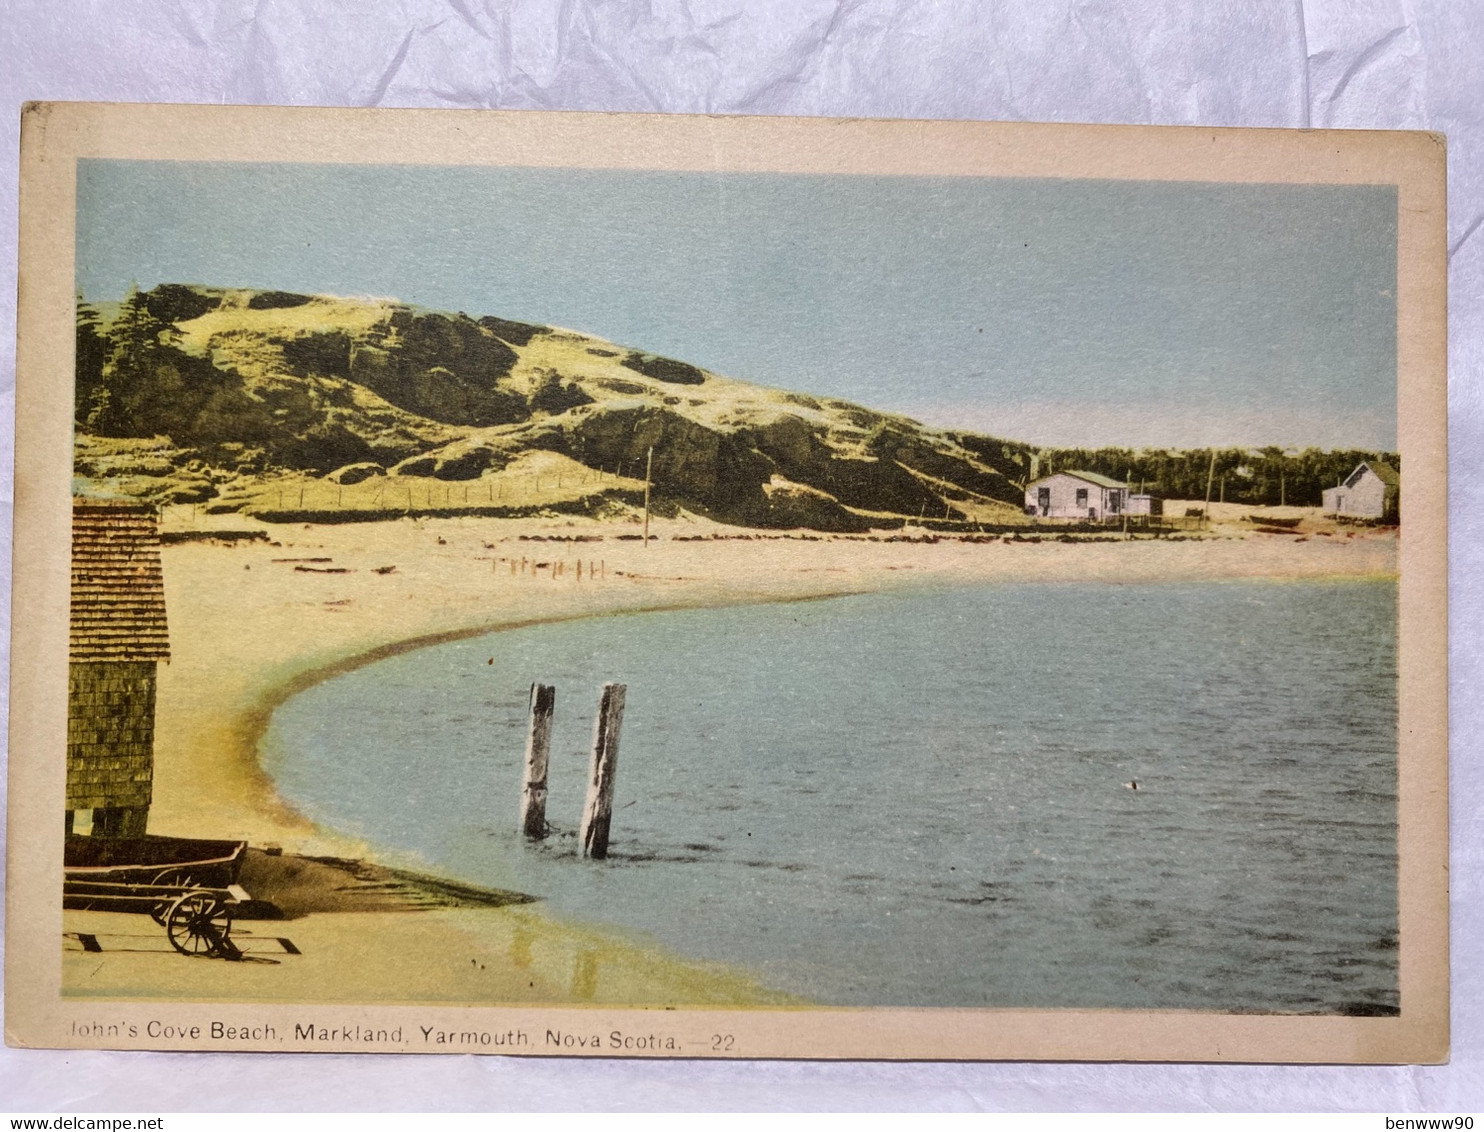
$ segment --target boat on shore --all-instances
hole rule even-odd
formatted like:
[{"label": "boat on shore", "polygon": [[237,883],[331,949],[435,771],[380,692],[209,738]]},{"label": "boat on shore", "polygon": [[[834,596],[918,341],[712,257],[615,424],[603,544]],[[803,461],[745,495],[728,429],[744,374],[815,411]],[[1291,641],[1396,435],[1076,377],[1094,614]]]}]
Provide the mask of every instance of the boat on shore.
[{"label": "boat on shore", "polygon": [[196,839],[156,836],[116,839],[69,834],[64,847],[63,907],[99,910],[139,911],[139,893],[164,887],[225,890],[237,883],[247,848],[246,841]]}]

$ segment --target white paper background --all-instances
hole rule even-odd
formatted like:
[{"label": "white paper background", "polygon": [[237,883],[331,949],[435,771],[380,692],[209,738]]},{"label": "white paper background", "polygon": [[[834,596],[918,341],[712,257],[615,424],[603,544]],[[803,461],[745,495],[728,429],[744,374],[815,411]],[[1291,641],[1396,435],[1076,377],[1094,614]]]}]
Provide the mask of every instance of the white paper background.
[{"label": "white paper background", "polygon": [[1478,752],[1484,715],[1474,694],[1484,675],[1484,648],[1478,644],[1484,555],[1484,397],[1478,384],[1484,328],[1484,5],[1466,0],[1189,0],[1008,0],[1000,4],[898,0],[658,0],[629,4],[607,0],[388,0],[376,4],[325,0],[12,0],[0,10],[0,437],[0,525],[9,536],[14,352],[16,162],[19,103],[29,99],[747,113],[1297,127],[1421,128],[1448,134],[1449,166],[1453,710],[1453,1064],[1436,1068],[1055,1065],[567,1062],[458,1057],[0,1052],[0,1111],[547,1108],[554,1109],[1406,1110],[1465,1111],[1484,1109],[1483,779]]}]

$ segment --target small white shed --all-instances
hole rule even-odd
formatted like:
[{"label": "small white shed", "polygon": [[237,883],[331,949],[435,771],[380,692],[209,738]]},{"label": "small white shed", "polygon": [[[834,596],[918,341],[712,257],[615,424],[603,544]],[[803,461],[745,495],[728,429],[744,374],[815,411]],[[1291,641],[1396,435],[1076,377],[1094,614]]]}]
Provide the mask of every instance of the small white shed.
[{"label": "small white shed", "polygon": [[1323,491],[1323,512],[1340,518],[1395,519],[1398,513],[1399,495],[1399,474],[1392,468],[1382,461],[1363,461],[1340,485]]},{"label": "small white shed", "polygon": [[1025,512],[1039,518],[1074,519],[1098,521],[1128,512],[1129,492],[1126,484],[1095,473],[1067,470],[1034,481],[1027,485],[1025,496]]}]

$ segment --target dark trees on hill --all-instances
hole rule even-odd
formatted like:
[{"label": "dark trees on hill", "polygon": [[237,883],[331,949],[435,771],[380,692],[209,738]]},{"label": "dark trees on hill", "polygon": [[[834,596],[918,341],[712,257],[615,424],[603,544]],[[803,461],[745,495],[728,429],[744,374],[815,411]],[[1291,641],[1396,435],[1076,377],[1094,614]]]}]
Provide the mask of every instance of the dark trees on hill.
[{"label": "dark trees on hill", "polygon": [[95,311],[79,307],[75,418],[81,429],[97,435],[119,437],[166,435],[181,446],[228,442],[261,442],[273,432],[273,422],[260,403],[247,396],[236,373],[220,371],[207,359],[195,357],[179,349],[174,327],[151,311],[150,298],[133,287],[123,303],[116,321],[101,332]]},{"label": "dark trees on hill", "polygon": [[490,316],[478,318],[478,324],[497,337],[510,344],[523,347],[529,344],[532,338],[538,334],[546,332],[548,328],[543,326],[512,321]]},{"label": "dark trees on hill", "polygon": [[487,328],[463,315],[449,316],[398,311],[377,338],[353,344],[348,361],[349,376],[399,408],[449,424],[479,427],[518,422],[530,417],[526,399],[499,387],[518,359],[514,350]]},{"label": "dark trees on hill", "polygon": [[[518,357],[490,328],[466,317],[399,311],[366,342],[339,331],[306,334],[279,340],[286,375],[306,381],[256,381],[250,394],[240,374],[182,350],[176,324],[196,318],[220,305],[220,295],[169,283],[146,293],[132,287],[112,323],[104,327],[96,309],[78,300],[76,336],[75,421],[80,430],[102,436],[129,437],[167,436],[179,447],[207,447],[229,442],[263,449],[273,465],[324,470],[376,457],[345,412],[333,409],[334,388],[320,379],[356,380],[392,404],[435,421],[476,427],[526,420],[531,413],[526,398],[499,386]],[[248,300],[250,310],[302,305],[309,297],[267,291]],[[551,405],[582,403],[581,390],[560,386],[545,393]],[[501,323],[497,327],[513,338],[528,338],[540,328]]]},{"label": "dark trees on hill", "polygon": [[[133,287],[110,324],[80,299],[77,307],[75,420],[80,431],[111,437],[168,436],[180,449],[249,448],[258,465],[324,470],[360,463],[391,464],[468,429],[513,424],[510,446],[554,447],[593,467],[634,472],[653,445],[655,480],[671,500],[730,521],[764,525],[810,516],[810,523],[855,524],[839,506],[917,517],[967,493],[1019,506],[1027,481],[1054,471],[1094,471],[1167,498],[1202,500],[1212,468],[1213,450],[1049,449],[971,433],[947,433],[836,400],[782,395],[807,413],[769,411],[708,426],[682,408],[682,397],[600,371],[579,381],[547,368],[509,380],[522,348],[545,327],[396,307],[369,327],[307,331],[288,318],[275,332],[220,326],[210,338],[217,357],[240,356],[246,376],[182,349],[179,327],[220,306],[228,292],[171,284],[143,293]],[[1314,505],[1363,460],[1379,456],[1398,467],[1395,456],[1367,451],[1215,449],[1212,499],[1251,505]],[[634,351],[618,352],[593,347],[592,356],[617,358],[626,369],[672,385],[705,386],[707,375],[688,363]],[[284,292],[260,292],[246,301],[253,310],[300,306],[311,298]],[[489,452],[441,464],[452,479],[479,475]],[[592,392],[624,394],[622,407],[594,401]],[[404,412],[393,414],[363,394],[366,389]]]},{"label": "dark trees on hill", "polygon": [[220,293],[210,293],[200,288],[175,284],[161,284],[142,296],[150,312],[163,323],[175,324],[195,319],[220,306],[221,298]]},{"label": "dark trees on hill", "polygon": [[100,392],[103,370],[112,349],[111,344],[102,329],[96,309],[82,302],[79,296],[77,311],[75,367],[75,389],[74,418],[77,424],[85,427],[90,413]]},{"label": "dark trees on hill", "polygon": [[594,399],[582,390],[576,383],[564,379],[554,371],[548,371],[529,397],[529,406],[532,411],[560,414],[572,408],[593,403]]},{"label": "dark trees on hill", "polygon": [[281,346],[285,363],[295,374],[349,377],[353,346],[350,336],[341,331],[312,333],[284,341]]},{"label": "dark trees on hill", "polygon": [[654,355],[632,352],[619,361],[623,366],[652,379],[672,384],[691,385],[703,384],[706,378],[700,369],[688,363]]}]

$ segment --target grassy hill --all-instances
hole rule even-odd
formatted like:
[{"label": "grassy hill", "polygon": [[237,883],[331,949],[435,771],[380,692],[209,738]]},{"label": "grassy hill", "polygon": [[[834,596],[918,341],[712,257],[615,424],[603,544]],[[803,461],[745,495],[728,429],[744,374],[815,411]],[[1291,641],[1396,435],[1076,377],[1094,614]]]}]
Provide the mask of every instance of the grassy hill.
[{"label": "grassy hill", "polygon": [[660,515],[684,510],[731,524],[849,532],[919,521],[997,523],[1022,521],[1023,485],[1053,470],[1094,470],[1171,499],[1200,500],[1206,495],[1244,505],[1314,505],[1362,459],[1380,458],[1399,468],[1395,453],[1227,448],[1216,450],[1048,449],[971,433],[936,429],[839,400],[769,389],[571,330],[417,308],[396,301],[168,284],[111,303],[78,304],[75,473],[79,492],[131,495],[271,518],[363,519],[415,512],[517,514],[545,511],[631,516],[642,498],[645,460],[653,448],[653,505]]},{"label": "grassy hill", "polygon": [[390,300],[355,299],[169,284],[108,304],[79,304],[75,462],[79,488],[272,516],[333,510],[348,518],[417,510],[516,512],[543,509],[623,513],[636,504],[651,447],[655,506],[661,512],[683,509],[736,525],[854,531],[923,517],[1001,521],[1017,516],[1034,453],[1024,444],[939,430],[841,401],[767,389],[575,331],[425,310]]}]

